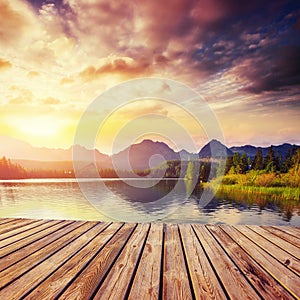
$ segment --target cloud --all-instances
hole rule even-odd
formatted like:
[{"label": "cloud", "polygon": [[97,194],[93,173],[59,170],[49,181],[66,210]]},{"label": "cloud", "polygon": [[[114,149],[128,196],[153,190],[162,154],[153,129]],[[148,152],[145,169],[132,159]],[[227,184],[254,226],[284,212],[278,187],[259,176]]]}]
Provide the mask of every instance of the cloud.
[{"label": "cloud", "polygon": [[56,105],[61,103],[61,101],[55,98],[51,97],[48,97],[41,100],[42,104],[47,105]]},{"label": "cloud", "polygon": [[123,58],[114,58],[109,61],[104,63],[100,67],[90,66],[86,68],[80,72],[79,77],[84,81],[92,81],[99,78],[104,75],[111,74],[118,74],[128,76],[135,76],[147,73],[149,67],[149,63],[147,61],[143,61],[137,62],[132,59],[127,57]]},{"label": "cloud", "polygon": [[0,57],[0,70],[4,70],[9,69],[12,67],[12,64],[8,61],[4,59],[1,59]]},{"label": "cloud", "polygon": [[14,42],[20,40],[23,35],[25,34],[26,30],[30,27],[32,19],[32,15],[28,13],[28,7],[25,2],[20,1],[16,1],[10,2],[11,1],[0,0],[0,44],[6,45]]},{"label": "cloud", "polygon": [[36,71],[30,71],[27,73],[27,77],[32,78],[41,76],[40,75],[40,73]]},{"label": "cloud", "polygon": [[239,66],[237,74],[248,81],[246,86],[241,90],[258,94],[267,91],[282,91],[290,88],[294,86],[300,87],[300,46],[281,46],[273,52],[263,56],[248,60],[244,64]]}]

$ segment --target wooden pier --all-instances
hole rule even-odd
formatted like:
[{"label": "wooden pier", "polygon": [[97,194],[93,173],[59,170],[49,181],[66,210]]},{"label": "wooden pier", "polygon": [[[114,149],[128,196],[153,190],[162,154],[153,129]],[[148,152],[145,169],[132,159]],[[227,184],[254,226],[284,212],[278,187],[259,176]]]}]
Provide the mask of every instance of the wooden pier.
[{"label": "wooden pier", "polygon": [[300,227],[244,226],[181,224],[162,224],[158,223],[144,224],[90,222],[78,221],[12,219],[0,219],[0,299],[129,299],[252,299],[300,299]]}]

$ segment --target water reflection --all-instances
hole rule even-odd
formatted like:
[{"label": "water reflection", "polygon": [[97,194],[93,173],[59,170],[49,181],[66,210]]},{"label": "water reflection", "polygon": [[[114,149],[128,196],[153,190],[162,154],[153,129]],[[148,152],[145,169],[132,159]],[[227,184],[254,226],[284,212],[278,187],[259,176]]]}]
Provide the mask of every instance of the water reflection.
[{"label": "water reflection", "polygon": [[119,219],[123,216],[132,216],[132,220],[138,219],[142,221],[147,221],[151,218],[163,222],[187,222],[210,223],[273,225],[293,225],[300,226],[300,203],[289,201],[276,201],[264,196],[253,195],[247,196],[240,193],[218,193],[204,208],[199,205],[203,190],[199,184],[193,190],[193,183],[186,180],[162,180],[150,188],[139,188],[118,180],[105,180],[105,187],[99,184],[99,180],[85,180],[79,184],[83,184],[88,192],[88,198],[92,198],[93,205],[84,197],[77,182],[70,179],[65,180],[13,181],[0,182],[0,217],[14,217],[60,219],[101,220],[106,221]]}]

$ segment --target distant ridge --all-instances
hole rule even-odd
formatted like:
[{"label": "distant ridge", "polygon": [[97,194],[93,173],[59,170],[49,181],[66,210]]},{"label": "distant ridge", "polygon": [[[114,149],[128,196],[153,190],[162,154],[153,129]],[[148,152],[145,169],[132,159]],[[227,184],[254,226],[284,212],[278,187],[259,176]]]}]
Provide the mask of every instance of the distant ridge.
[{"label": "distant ridge", "polygon": [[[203,158],[232,156],[236,152],[241,154],[245,152],[249,156],[253,158],[259,148],[262,149],[263,155],[266,156],[269,147],[257,147],[250,145],[240,146],[236,146],[229,148],[220,142],[214,139],[205,145],[197,154],[188,152],[184,148],[177,153],[165,143],[146,139],[136,144],[131,145],[118,153],[111,156],[102,153],[97,149],[87,149],[83,146],[75,145],[67,149],[57,149],[33,147],[28,143],[10,137],[0,136],[0,157],[4,156],[17,161],[23,166],[27,168],[48,168],[52,164],[59,168],[70,168],[73,159],[72,154],[76,152],[76,160],[80,161],[83,167],[95,159],[98,165],[102,168],[112,168],[114,163],[118,169],[126,170],[130,169],[141,170],[156,166],[166,160],[187,160],[199,158]],[[292,148],[299,146],[286,143],[273,147],[275,154],[279,154],[284,159]]]},{"label": "distant ridge", "polygon": [[[233,153],[238,152],[239,154],[243,154],[245,152],[247,155],[248,156],[252,158],[255,156],[258,149],[261,149],[262,151],[263,156],[266,156],[268,151],[268,148],[270,147],[257,147],[250,145],[246,145],[244,146],[235,146],[230,148],[230,149]],[[279,155],[283,158],[285,158],[288,154],[290,150],[294,147],[298,148],[299,146],[286,143],[279,145],[276,146],[272,145],[275,155]]]}]

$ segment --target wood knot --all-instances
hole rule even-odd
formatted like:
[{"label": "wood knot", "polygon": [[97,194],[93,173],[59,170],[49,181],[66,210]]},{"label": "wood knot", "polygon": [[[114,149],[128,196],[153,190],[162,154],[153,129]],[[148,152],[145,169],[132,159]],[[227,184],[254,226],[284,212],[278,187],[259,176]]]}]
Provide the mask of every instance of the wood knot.
[{"label": "wood knot", "polygon": [[284,264],[287,266],[290,265],[291,261],[288,259],[287,259]]}]

